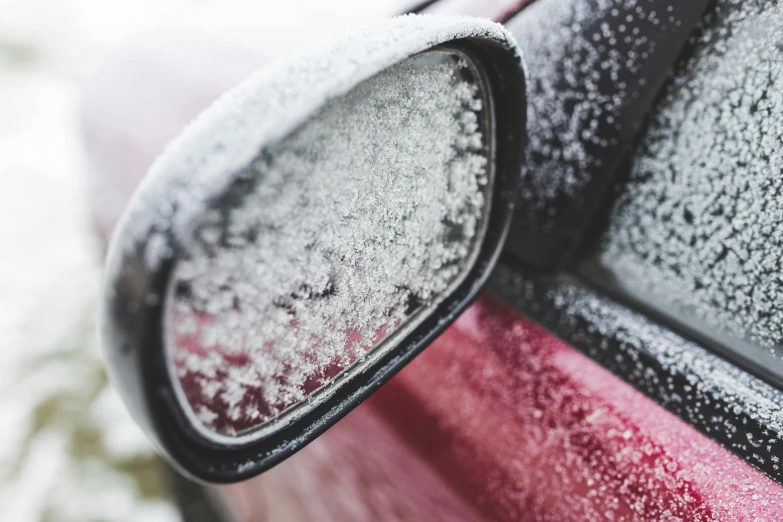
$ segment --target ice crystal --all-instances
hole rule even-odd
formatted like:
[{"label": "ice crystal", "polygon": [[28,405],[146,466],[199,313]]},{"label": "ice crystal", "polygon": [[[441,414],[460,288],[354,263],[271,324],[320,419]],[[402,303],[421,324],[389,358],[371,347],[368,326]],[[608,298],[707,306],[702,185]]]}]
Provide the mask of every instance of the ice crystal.
[{"label": "ice crystal", "polygon": [[[781,471],[778,461],[783,443],[783,392],[745,372],[738,367],[640,314],[574,282],[558,281],[520,274],[502,266],[495,271],[491,288],[519,309],[611,371],[709,437],[779,482]],[[580,375],[585,375],[581,365],[573,365]],[[663,423],[660,429],[665,433],[671,424]]]},{"label": "ice crystal", "polygon": [[[576,285],[564,284],[550,290],[549,297],[556,308],[561,309],[570,317],[583,319],[603,337],[616,339],[622,343],[624,351],[632,358],[634,353],[651,353],[667,373],[689,375],[691,397],[703,398],[707,402],[717,399],[730,405],[721,417],[713,419],[712,431],[723,432],[738,414],[728,409],[732,407],[739,408],[752,419],[771,429],[775,433],[769,433],[769,443],[780,443],[783,432],[783,412],[780,405],[783,400],[782,392],[746,373],[731,363],[708,352],[699,346],[652,322],[643,316],[617,304],[607,298],[598,296]],[[666,386],[661,386],[662,396],[657,398],[665,403],[683,401],[676,393],[665,394]],[[747,449],[741,440],[735,440],[733,444],[743,450]],[[646,369],[640,361],[636,365],[641,375]],[[692,415],[699,415],[698,405]],[[742,428],[738,426],[731,426],[735,431]]]},{"label": "ice crystal", "polygon": [[552,204],[556,198],[565,197],[580,203],[580,193],[596,170],[605,166],[602,158],[635,130],[633,122],[623,120],[623,112],[638,98],[645,87],[645,78],[639,73],[655,52],[655,40],[647,35],[674,30],[671,13],[657,11],[663,5],[639,0],[539,0],[508,22],[508,26],[524,51],[529,70],[528,151],[523,177],[520,210],[528,213],[531,220],[556,210]]},{"label": "ice crystal", "polygon": [[344,94],[355,85],[379,72],[389,65],[442,43],[463,38],[479,38],[491,40],[513,50],[518,50],[513,37],[499,24],[475,18],[426,15],[407,15],[394,18],[357,30],[348,37],[324,42],[266,66],[209,107],[176,138],[156,161],[134,195],[118,225],[107,263],[109,281],[120,276],[122,252],[132,252],[140,244],[146,244],[148,267],[155,270],[174,253],[149,239],[150,234],[172,234],[180,239],[190,237],[191,226],[206,210],[214,195],[222,192],[231,179],[229,175],[246,167],[257,156],[259,144],[282,139],[328,102]]},{"label": "ice crystal", "polygon": [[264,423],[333,378],[429,303],[434,302],[461,274],[480,235],[485,204],[487,161],[481,92],[466,61],[454,54],[436,51],[405,60],[357,86],[287,138],[262,152],[207,212],[176,265],[170,292],[170,351],[186,400],[203,426],[229,436]]},{"label": "ice crystal", "polygon": [[783,340],[783,264],[783,183],[783,147],[783,57],[783,6],[778,2],[721,0],[706,20],[701,34],[693,40],[696,52],[672,83],[652,121],[651,128],[636,154],[628,184],[616,204],[599,259],[627,285],[667,306],[691,315],[738,338],[749,339],[771,350]]},{"label": "ice crystal", "polygon": [[[490,296],[484,295],[392,382],[299,453],[258,480],[234,487],[249,492],[266,485],[270,505],[276,498],[297,498],[303,506],[304,519],[345,522],[370,520],[599,522],[724,521],[783,521],[783,488],[634,390],[627,383]],[[582,318],[606,336],[620,330],[629,346],[627,356],[644,349],[667,354],[667,370],[691,365],[703,355],[716,361],[714,356],[594,293],[558,283],[545,299],[528,297],[528,279],[509,269],[509,277],[492,279],[531,307],[554,299],[563,311],[563,319]],[[781,393],[751,378],[736,389],[751,401],[762,400],[760,414],[780,400]],[[732,376],[736,369],[727,363],[693,384],[698,392],[716,387],[710,378]],[[421,440],[438,441],[422,460]],[[709,421],[717,429],[731,416],[727,415]],[[670,389],[664,374],[659,388]],[[699,369],[712,370],[704,359]],[[708,416],[706,407],[697,413]]]}]

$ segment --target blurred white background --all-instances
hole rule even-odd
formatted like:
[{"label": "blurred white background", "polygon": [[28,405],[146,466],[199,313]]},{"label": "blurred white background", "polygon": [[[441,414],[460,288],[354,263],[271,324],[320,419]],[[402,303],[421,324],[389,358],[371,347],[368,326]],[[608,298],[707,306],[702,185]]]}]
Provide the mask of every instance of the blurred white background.
[{"label": "blurred white background", "polygon": [[0,520],[21,522],[42,520],[85,521],[173,521],[181,518],[167,496],[160,466],[147,442],[105,380],[95,335],[95,311],[100,288],[101,247],[95,236],[88,194],[88,176],[81,138],[80,86],[98,64],[111,58],[112,49],[133,34],[150,27],[191,25],[221,38],[259,49],[281,46],[294,49],[307,31],[325,33],[369,19],[397,13],[413,2],[401,0],[358,0],[261,2],[199,0],[0,0]]}]

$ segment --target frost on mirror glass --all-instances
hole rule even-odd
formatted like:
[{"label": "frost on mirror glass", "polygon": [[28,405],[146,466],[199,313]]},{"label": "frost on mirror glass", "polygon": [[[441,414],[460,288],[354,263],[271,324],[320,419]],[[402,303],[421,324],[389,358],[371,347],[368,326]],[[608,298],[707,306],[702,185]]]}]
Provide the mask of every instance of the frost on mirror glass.
[{"label": "frost on mirror glass", "polygon": [[630,179],[614,208],[611,224],[599,255],[601,263],[626,285],[670,308],[678,310],[734,337],[752,341],[774,354],[783,341],[783,120],[783,9],[780,2],[719,0],[705,21],[701,33],[693,39],[694,55],[676,75],[651,122],[650,130],[636,153]]},{"label": "frost on mirror glass", "polygon": [[433,51],[407,59],[357,86],[342,98],[332,102],[292,135],[262,151],[206,213],[173,269],[167,304],[167,348],[170,370],[185,408],[209,434],[239,436],[268,422],[330,382],[386,339],[393,346],[393,333],[413,324],[452,287],[471,264],[482,233],[488,205],[488,132],[478,74],[466,58],[452,51]]}]

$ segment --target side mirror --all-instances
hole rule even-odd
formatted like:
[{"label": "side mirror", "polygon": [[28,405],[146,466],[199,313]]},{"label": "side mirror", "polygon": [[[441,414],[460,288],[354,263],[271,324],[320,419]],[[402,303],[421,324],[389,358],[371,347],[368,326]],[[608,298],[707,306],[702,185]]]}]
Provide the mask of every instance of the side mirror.
[{"label": "side mirror", "polygon": [[509,226],[524,149],[526,103],[524,70],[516,43],[500,25],[478,19],[406,16],[395,18],[355,36],[270,65],[217,101],[166,148],[133,198],[111,243],[107,264],[101,333],[110,375],[135,417],[161,450],[181,471],[205,482],[239,481],[261,472],[291,455],[350,411],[425,348],[477,296],[500,252]]}]

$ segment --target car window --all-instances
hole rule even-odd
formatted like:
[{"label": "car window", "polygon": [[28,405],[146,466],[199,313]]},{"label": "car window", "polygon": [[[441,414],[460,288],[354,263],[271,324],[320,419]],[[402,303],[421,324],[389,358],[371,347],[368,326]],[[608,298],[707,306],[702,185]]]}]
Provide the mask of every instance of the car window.
[{"label": "car window", "polygon": [[614,203],[605,233],[600,237],[594,260],[606,279],[658,311],[692,327],[771,374],[783,377],[783,86],[783,7],[778,2],[718,0],[691,41],[692,54],[682,63],[651,116],[650,125],[633,156],[628,177]]}]

